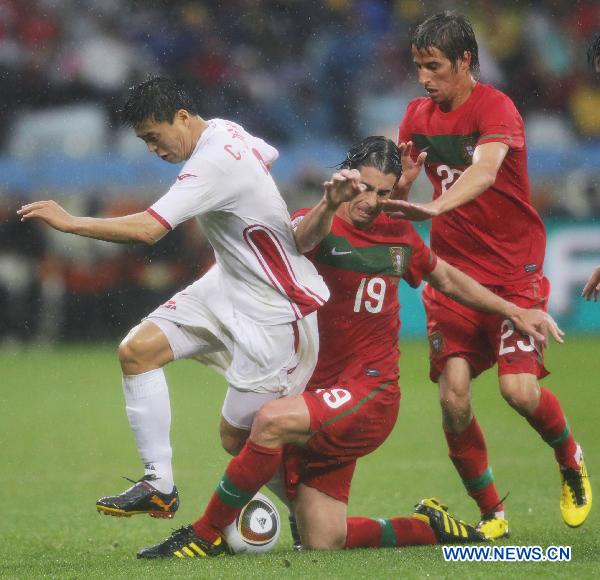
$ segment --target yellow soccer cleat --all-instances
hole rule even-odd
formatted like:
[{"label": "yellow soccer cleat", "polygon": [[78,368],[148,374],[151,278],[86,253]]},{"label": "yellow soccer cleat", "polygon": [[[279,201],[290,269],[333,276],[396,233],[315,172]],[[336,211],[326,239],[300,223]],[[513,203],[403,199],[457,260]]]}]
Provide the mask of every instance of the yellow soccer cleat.
[{"label": "yellow soccer cleat", "polygon": [[412,517],[421,520],[431,527],[439,543],[443,544],[466,543],[472,543],[486,541],[485,537],[471,525],[450,515],[447,506],[443,504],[435,498],[428,498],[420,501],[415,507],[415,511]]},{"label": "yellow soccer cleat", "polygon": [[494,512],[483,515],[476,527],[476,530],[480,532],[487,540],[494,540],[504,538],[508,538],[510,534],[507,520]]},{"label": "yellow soccer cleat", "polygon": [[592,506],[592,491],[585,463],[582,456],[579,465],[579,469],[565,468],[560,468],[561,484],[561,492],[560,507],[563,519],[568,526],[573,527],[578,527],[582,525],[588,516]]}]

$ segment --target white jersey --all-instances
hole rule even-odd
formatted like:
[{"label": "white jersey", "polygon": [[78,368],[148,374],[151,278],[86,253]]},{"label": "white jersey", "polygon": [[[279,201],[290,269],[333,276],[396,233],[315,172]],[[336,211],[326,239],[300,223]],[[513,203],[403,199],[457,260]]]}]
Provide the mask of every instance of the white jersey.
[{"label": "white jersey", "polygon": [[287,208],[266,166],[277,158],[279,152],[262,140],[250,135],[239,125],[222,119],[212,119],[202,134],[190,158],[183,167],[176,181],[167,193],[147,210],[169,230],[195,216],[214,249],[217,265],[220,270],[222,291],[228,295],[234,308],[253,320],[263,324],[279,324],[296,320],[317,309],[329,298],[329,292],[324,282],[310,261],[297,251]]}]

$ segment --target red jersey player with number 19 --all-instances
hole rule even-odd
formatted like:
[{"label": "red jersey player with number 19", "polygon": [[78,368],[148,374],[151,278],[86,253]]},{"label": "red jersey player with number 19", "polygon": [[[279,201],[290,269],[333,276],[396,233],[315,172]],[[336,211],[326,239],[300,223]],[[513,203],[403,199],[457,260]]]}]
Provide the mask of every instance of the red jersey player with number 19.
[{"label": "red jersey player with number 19", "polygon": [[[210,547],[219,541],[223,530],[255,492],[277,472],[282,447],[289,495],[292,499],[303,546],[314,549],[378,547],[482,540],[474,528],[449,516],[445,507],[433,499],[420,501],[413,517],[384,519],[347,518],[348,495],[356,461],[382,444],[394,426],[399,407],[398,368],[399,307],[397,285],[402,277],[415,287],[424,277],[437,288],[469,305],[508,316],[521,329],[545,340],[540,330],[547,322],[556,339],[558,330],[544,312],[521,309],[508,303],[433,255],[409,223],[392,220],[380,213],[382,200],[389,197],[401,171],[399,150],[393,142],[382,137],[370,137],[353,147],[333,179],[325,184],[324,198],[314,209],[301,211],[296,218],[295,240],[300,251],[309,255],[331,290],[331,298],[318,322],[322,348],[316,370],[305,394],[265,404],[255,417],[248,444],[229,465],[203,516],[157,545],[139,551],[139,557],[197,557],[201,545],[205,555],[212,555]],[[259,467],[246,451],[254,446],[272,454],[273,459],[263,459]]]},{"label": "red jersey player with number 19", "polygon": [[[386,209],[398,211],[397,217],[419,220],[432,218],[431,247],[439,256],[508,300],[523,307],[546,309],[550,286],[543,273],[545,230],[539,215],[531,204],[523,120],[510,99],[496,88],[477,82],[472,74],[478,70],[478,46],[471,25],[464,17],[447,11],[431,17],[417,27],[412,38],[412,56],[427,96],[410,102],[398,133],[407,169],[397,197],[406,198],[409,185],[423,162],[434,189],[434,200],[426,204],[408,203],[406,199],[389,201]],[[495,315],[484,315],[457,304],[429,286],[423,292],[431,351],[431,379],[439,383],[444,427],[450,455],[470,495],[478,502],[482,516],[480,530],[494,538],[508,535],[508,525],[488,462],[485,440],[470,407],[470,380],[497,362],[501,394],[554,449],[563,485],[560,505],[564,521],[572,528],[583,524],[591,508],[591,491],[581,449],[574,439],[557,397],[537,382],[548,374],[543,365],[543,348],[532,338],[516,333],[511,322]]]}]

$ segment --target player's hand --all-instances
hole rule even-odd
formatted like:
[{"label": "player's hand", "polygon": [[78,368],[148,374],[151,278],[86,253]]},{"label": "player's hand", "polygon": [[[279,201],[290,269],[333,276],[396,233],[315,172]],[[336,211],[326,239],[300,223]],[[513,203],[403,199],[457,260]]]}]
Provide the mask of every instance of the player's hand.
[{"label": "player's hand", "polygon": [[422,221],[430,219],[441,214],[435,201],[423,204],[410,202],[400,199],[388,199],[381,202],[384,211],[389,213],[391,218],[400,219],[405,219],[413,221]]},{"label": "player's hand", "polygon": [[598,301],[600,294],[600,266],[598,266],[593,272],[591,276],[585,285],[582,291],[582,296],[588,301],[590,301],[593,295],[594,301]]},{"label": "player's hand", "polygon": [[417,156],[416,160],[413,160],[412,155],[413,141],[409,141],[407,142],[401,142],[398,147],[399,147],[401,154],[402,175],[400,181],[407,185],[412,183],[418,176],[427,156],[427,153],[423,151]]},{"label": "player's hand", "polygon": [[40,219],[55,229],[64,232],[70,232],[75,218],[63,209],[59,204],[52,200],[46,201],[39,201],[24,205],[16,212],[21,218],[22,222],[34,219]]},{"label": "player's hand", "polygon": [[343,169],[333,174],[330,180],[324,182],[324,186],[325,190],[324,197],[328,205],[333,208],[336,208],[343,203],[351,200],[357,195],[365,190],[365,185],[360,182],[360,172],[355,169]]},{"label": "player's hand", "polygon": [[548,336],[552,336],[557,343],[564,343],[564,333],[550,315],[542,310],[517,308],[515,312],[510,317],[517,330],[526,335],[532,336],[537,343],[546,346],[548,343]]}]

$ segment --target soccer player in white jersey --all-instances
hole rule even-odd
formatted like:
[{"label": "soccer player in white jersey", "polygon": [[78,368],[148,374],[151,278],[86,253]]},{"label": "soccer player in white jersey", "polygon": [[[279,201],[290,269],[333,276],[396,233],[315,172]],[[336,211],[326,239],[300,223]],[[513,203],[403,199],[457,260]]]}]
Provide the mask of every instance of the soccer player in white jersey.
[{"label": "soccer player in white jersey", "polygon": [[233,455],[242,448],[256,411],[269,400],[302,392],[315,367],[318,351],[316,311],[329,298],[329,291],[313,265],[298,252],[286,206],[268,170],[278,155],[278,151],[232,122],[220,119],[202,120],[187,93],[167,78],[154,77],[132,88],[123,111],[124,119],[147,145],[148,151],[171,163],[186,162],[171,189],[145,212],[114,218],[75,217],[53,201],[40,201],[25,205],[17,212],[23,220],[40,219],[59,231],[112,242],[142,242],[153,244],[183,221],[196,216],[215,251],[216,265],[204,276],[155,310],[128,334],[119,347],[127,414],[146,474],[120,495],[102,498],[95,504],[102,513],[124,517],[146,512],[155,517],[173,517],[179,503],[172,470],[172,453],[169,434],[171,418],[168,387],[162,367],[173,360],[195,357],[225,373],[228,387],[222,411],[221,436],[223,447]]}]

